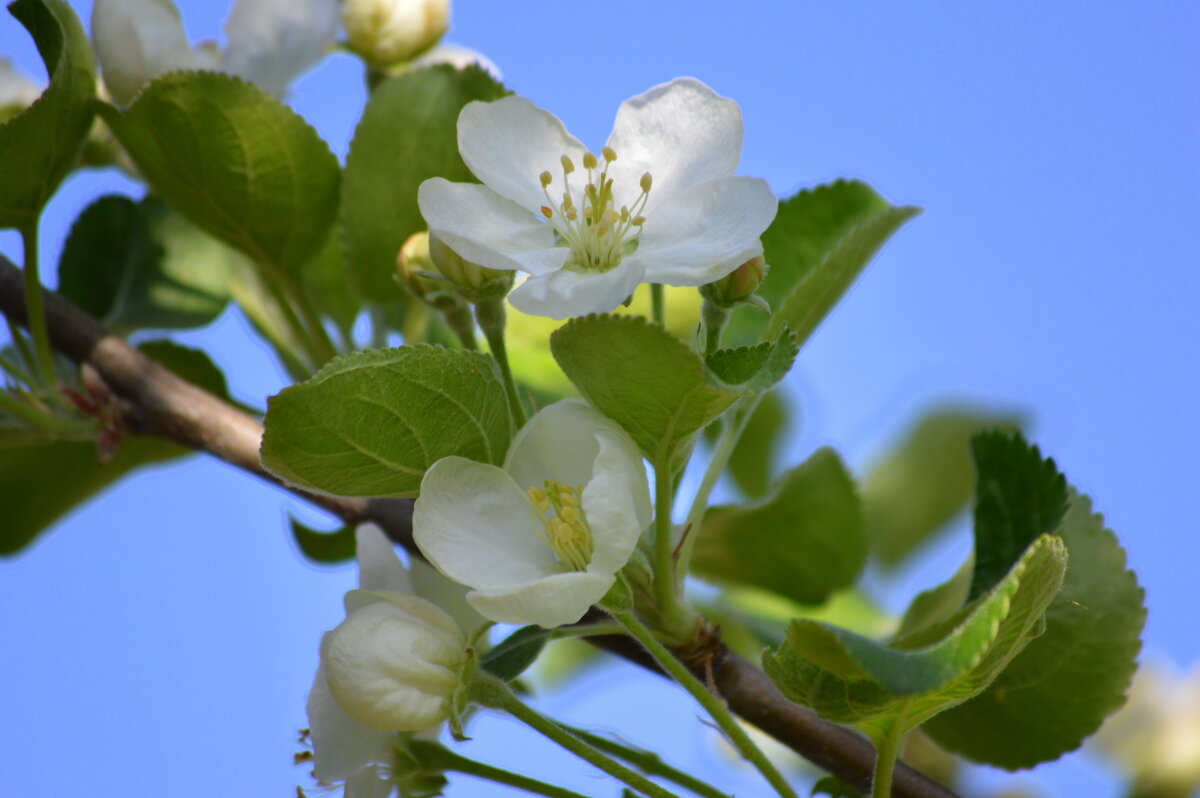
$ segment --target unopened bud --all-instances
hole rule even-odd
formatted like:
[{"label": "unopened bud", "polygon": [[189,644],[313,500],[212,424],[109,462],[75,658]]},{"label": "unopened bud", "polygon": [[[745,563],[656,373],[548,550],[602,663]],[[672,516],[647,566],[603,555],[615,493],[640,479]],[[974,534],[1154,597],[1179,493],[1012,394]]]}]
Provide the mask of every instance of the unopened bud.
[{"label": "unopened bud", "polygon": [[749,300],[763,280],[768,269],[764,256],[760,255],[745,262],[721,279],[705,285],[699,289],[703,297],[719,307],[730,308]]},{"label": "unopened bud", "polygon": [[485,301],[504,297],[512,287],[516,275],[513,271],[489,269],[467,261],[434,235],[429,236],[429,256],[434,266],[455,288],[462,297],[473,304]]},{"label": "unopened bud", "polygon": [[464,304],[447,281],[439,276],[430,257],[430,238],[428,232],[420,232],[409,237],[398,253],[397,262],[398,278],[413,296],[435,310],[448,311]]},{"label": "unopened bud", "polygon": [[110,95],[119,105],[127,106],[145,83],[165,72],[193,67],[193,57],[178,11],[170,0],[95,0],[91,20],[92,40],[105,85]]},{"label": "unopened bud", "polygon": [[342,21],[351,47],[372,65],[379,67],[410,61],[436,45],[448,29],[450,0],[345,0],[342,11]]}]

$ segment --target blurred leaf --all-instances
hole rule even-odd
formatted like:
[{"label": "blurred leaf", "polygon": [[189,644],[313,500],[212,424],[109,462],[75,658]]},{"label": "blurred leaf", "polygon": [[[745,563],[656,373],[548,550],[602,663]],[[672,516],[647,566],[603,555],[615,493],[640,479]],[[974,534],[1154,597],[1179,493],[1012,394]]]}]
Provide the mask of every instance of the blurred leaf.
[{"label": "blurred leaf", "polygon": [[258,267],[295,277],[325,244],[337,212],[340,171],[335,156],[308,123],[275,98],[239,78],[220,73],[184,71],[168,73],[148,83],[125,114],[109,104],[99,104],[99,111],[144,175],[154,192],[194,223],[250,257]]},{"label": "blurred leaf", "polygon": [[1018,433],[987,432],[972,437],[971,447],[978,474],[975,513],[975,563],[968,599],[973,599],[987,591],[1002,578],[1033,540],[1042,534],[1054,532],[1067,509],[1068,503],[1067,482],[1050,458],[1043,460],[1037,447],[1027,443]]},{"label": "blurred leaf", "polygon": [[[559,365],[583,395],[604,414],[616,421],[632,436],[653,464],[668,466],[673,473],[683,465],[698,433],[742,396],[768,388],[771,380],[751,376],[745,388],[722,383],[711,376],[702,359],[683,343],[660,326],[639,317],[604,314],[574,318],[551,334],[551,350]],[[766,352],[791,351],[788,343],[779,341]],[[775,369],[775,357],[758,358],[764,369]],[[733,365],[728,372],[746,376]]]},{"label": "blurred leaf", "polygon": [[1071,555],[1063,586],[1046,612],[1046,632],[1026,648],[984,693],[931,721],[924,730],[943,747],[974,760],[1009,769],[1025,768],[1054,759],[1077,747],[1099,727],[1104,718],[1123,705],[1141,645],[1140,637],[1146,618],[1143,592],[1134,573],[1127,568],[1125,552],[1100,515],[1093,513],[1090,498],[1072,492],[1069,508],[1056,529]]},{"label": "blurred leaf", "polygon": [[[776,390],[763,395],[745,427],[732,452],[727,464],[727,472],[738,488],[747,498],[754,499],[763,498],[770,487],[774,464],[779,449],[785,439],[788,406]],[[709,429],[717,430],[719,426],[713,425]]]},{"label": "blurred leaf", "polygon": [[827,795],[833,798],[861,798],[862,793],[856,789],[834,776],[825,776],[814,783],[809,796]]},{"label": "blurred leaf", "polygon": [[938,531],[966,506],[975,484],[973,463],[969,443],[973,434],[990,427],[1013,428],[1018,423],[1014,417],[984,415],[970,410],[954,408],[938,408],[923,414],[898,446],[873,467],[863,483],[862,495],[868,521],[868,532],[873,552],[886,567],[896,564]]},{"label": "blurred leaf", "polygon": [[903,638],[944,619],[958,611],[966,602],[973,572],[973,557],[970,557],[951,578],[941,585],[918,594],[913,600],[904,615],[896,635],[897,638]]},{"label": "blurred leaf", "polygon": [[330,234],[321,250],[304,270],[300,287],[306,301],[322,315],[332,320],[343,333],[349,333],[361,310],[361,304],[350,288],[343,265],[341,248],[336,236]]},{"label": "blurred leaf", "polygon": [[249,320],[258,334],[268,342],[293,380],[301,381],[313,375],[318,366],[306,353],[306,344],[288,322],[277,295],[271,291],[266,279],[247,258],[239,253],[234,253],[235,257],[231,260],[228,286],[230,294]]},{"label": "blurred leaf", "polygon": [[355,526],[347,525],[331,532],[323,532],[304,525],[293,517],[289,521],[294,540],[301,551],[310,561],[323,564],[339,563],[354,559],[356,552]]},{"label": "blurred leaf", "polygon": [[536,626],[525,626],[518,629],[482,656],[479,665],[494,676],[509,682],[518,677],[535,662],[548,641],[552,631]]},{"label": "blurred leaf", "polygon": [[226,305],[229,261],[229,250],[153,197],[136,204],[128,198],[110,195],[93,202],[75,221],[59,261],[59,292],[119,333],[125,334],[141,328],[178,329],[203,326],[217,317]]},{"label": "blurred leaf", "polygon": [[862,511],[853,480],[833,449],[820,449],[803,464],[786,473],[770,501],[751,507],[725,506],[710,508],[702,521],[692,558],[692,571],[699,577],[722,584],[738,584],[768,589],[802,604],[818,604],[833,592],[853,584],[865,564],[867,551]]},{"label": "blurred leaf", "polygon": [[10,13],[31,33],[50,78],[50,85],[32,105],[3,121],[0,130],[0,228],[25,227],[33,222],[78,158],[88,135],[93,115],[91,104],[96,82],[92,52],[85,32],[70,5],[62,0],[17,0],[8,6]]},{"label": "blurred leaf", "polygon": [[394,279],[397,252],[409,236],[426,228],[417,204],[417,190],[422,181],[437,175],[458,182],[475,181],[458,153],[457,122],[461,109],[471,100],[491,101],[506,95],[506,90],[476,65],[460,71],[444,66],[415,70],[384,82],[373,92],[356,129],[346,161],[340,218],[341,236],[350,280],[362,299],[379,304],[403,299],[404,293]]},{"label": "blurred leaf", "polygon": [[289,387],[269,399],[261,453],[264,465],[282,479],[321,493],[349,496],[416,496],[426,469],[442,456],[457,455],[483,463],[501,464],[513,433],[504,391],[490,356],[476,352],[423,345],[352,353],[335,358],[308,381]]},{"label": "blurred leaf", "polygon": [[0,533],[0,555],[11,555],[21,550],[52,524],[84,502],[139,467],[185,455],[187,450],[159,439],[146,437],[132,437],[122,441],[114,456],[105,464],[100,463],[95,442],[88,441],[45,441],[11,447],[0,447],[0,507],[4,507]]},{"label": "blurred leaf", "polygon": [[766,651],[762,661],[769,677],[789,699],[813,708],[821,715],[836,722],[856,724],[874,738],[898,722],[905,731],[982,691],[1041,630],[1044,612],[1061,585],[1066,565],[1066,550],[1060,538],[1044,536],[1035,541],[1007,575],[994,589],[946,620],[887,646],[842,629],[804,620],[794,621],[789,628],[787,641],[776,652]]},{"label": "blurred leaf", "polygon": [[204,351],[184,346],[166,339],[157,339],[140,343],[137,348],[156,362],[165,367],[183,379],[228,402],[236,404],[230,397],[224,373],[216,366]]}]

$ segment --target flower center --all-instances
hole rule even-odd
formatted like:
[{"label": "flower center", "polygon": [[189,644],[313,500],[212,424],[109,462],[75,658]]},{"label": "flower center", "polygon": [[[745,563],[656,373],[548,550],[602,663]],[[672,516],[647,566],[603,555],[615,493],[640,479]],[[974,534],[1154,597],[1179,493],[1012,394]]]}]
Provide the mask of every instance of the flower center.
[{"label": "flower center", "polygon": [[641,193],[631,205],[616,206],[612,179],[608,177],[609,165],[617,160],[617,153],[607,146],[602,149],[603,168],[594,154],[586,153],[583,158],[583,166],[586,171],[586,184],[578,198],[572,188],[570,177],[577,167],[567,155],[561,156],[563,187],[561,202],[556,203],[548,190],[554,179],[549,171],[542,172],[539,179],[548,204],[541,206],[540,212],[554,228],[561,244],[570,248],[571,254],[564,267],[576,271],[607,271],[617,266],[624,257],[636,250],[638,237],[646,220],[643,215],[652,183],[650,172],[644,173],[639,182]]},{"label": "flower center", "polygon": [[527,494],[543,527],[545,541],[560,563],[575,571],[587,570],[594,549],[591,531],[580,503],[583,486],[571,487],[552,480],[545,480],[543,489],[535,486],[529,488]]}]

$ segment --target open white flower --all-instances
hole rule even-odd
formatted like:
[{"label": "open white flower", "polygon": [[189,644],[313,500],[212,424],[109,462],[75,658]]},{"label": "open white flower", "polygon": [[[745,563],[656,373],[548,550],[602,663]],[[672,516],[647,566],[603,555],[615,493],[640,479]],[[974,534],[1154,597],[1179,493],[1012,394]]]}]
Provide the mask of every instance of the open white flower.
[{"label": "open white flower", "polygon": [[[329,678],[332,653],[339,652],[343,660],[381,664],[373,654],[378,642],[361,633],[365,623],[376,627],[375,635],[386,643],[396,641],[395,635],[379,635],[377,621],[405,615],[392,610],[399,595],[401,603],[421,601],[411,595],[415,592],[428,598],[438,598],[456,619],[452,627],[476,628],[483,620],[463,601],[462,590],[422,563],[414,563],[413,573],[406,572],[393,547],[377,526],[365,525],[356,530],[360,589],[347,595],[347,622],[322,637],[322,655],[306,705],[314,754],[314,775],[321,784],[345,782],[347,798],[389,794],[391,787],[389,776],[393,755],[394,731],[372,727],[350,715],[335,696]],[[438,703],[418,694],[416,703],[433,711],[421,710],[434,728],[441,720]],[[355,681],[347,677],[343,662],[332,665],[343,681]],[[387,675],[374,680],[387,693]],[[448,629],[445,618],[434,615],[444,632]],[[451,649],[451,660],[462,655],[462,647],[456,653]],[[452,629],[447,636],[457,642]],[[421,713],[408,713],[413,719]]]},{"label": "open white flower", "polygon": [[652,514],[645,471],[637,446],[620,427],[580,400],[567,400],[548,406],[535,415],[513,440],[503,469],[457,457],[442,458],[425,474],[413,513],[414,540],[430,562],[445,575],[474,589],[465,598],[484,617],[500,622],[537,625],[550,628],[577,621],[613,585],[616,573],[626,564]]},{"label": "open white flower", "polygon": [[611,135],[597,157],[569,134],[559,119],[520,96],[467,104],[458,120],[459,150],[465,162],[484,185],[452,183],[437,177],[420,186],[418,203],[431,231],[466,259],[489,268],[519,270],[530,276],[509,296],[513,305],[525,313],[558,318],[611,310],[627,298],[641,281],[693,287],[717,280],[762,251],[760,237],[776,215],[777,201],[764,180],[733,175],[740,157],[743,129],[739,106],[695,79],[680,78],[624,102],[618,111]]}]

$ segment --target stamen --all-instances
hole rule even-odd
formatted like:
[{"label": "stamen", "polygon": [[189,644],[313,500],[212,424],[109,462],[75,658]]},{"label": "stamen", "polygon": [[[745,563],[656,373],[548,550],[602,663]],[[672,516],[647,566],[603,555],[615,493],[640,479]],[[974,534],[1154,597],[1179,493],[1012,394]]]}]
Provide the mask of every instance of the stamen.
[{"label": "stamen", "polygon": [[551,208],[547,206],[541,206],[540,210],[543,215],[548,219],[553,218],[553,212]]},{"label": "stamen", "polygon": [[592,152],[587,152],[583,157],[583,167],[590,170],[596,168],[598,163],[596,156]]},{"label": "stamen", "polygon": [[535,486],[528,489],[527,493],[538,517],[552,511],[553,516],[543,520],[543,529],[546,542],[560,563],[573,570],[585,571],[590,563],[594,547],[590,527],[579,503],[583,485],[573,488],[552,480],[546,480],[543,489]]},{"label": "stamen", "polygon": [[552,174],[548,171],[543,171],[540,176],[540,183],[543,188],[548,187],[552,182]]},{"label": "stamen", "polygon": [[572,160],[565,154],[561,156],[560,162],[561,162],[563,168],[564,176],[571,174],[575,170],[575,166]]},{"label": "stamen", "polygon": [[643,192],[648,194],[650,192],[652,184],[652,177],[649,172],[645,172],[640,179],[640,186]]},{"label": "stamen", "polygon": [[611,147],[606,146],[602,148],[602,155],[606,162],[615,162],[617,159],[617,155]]}]

